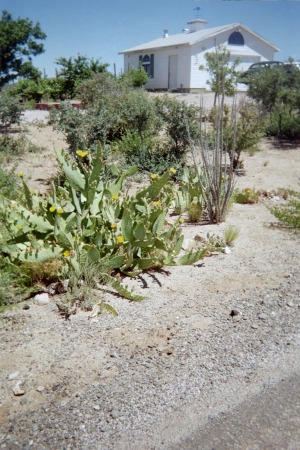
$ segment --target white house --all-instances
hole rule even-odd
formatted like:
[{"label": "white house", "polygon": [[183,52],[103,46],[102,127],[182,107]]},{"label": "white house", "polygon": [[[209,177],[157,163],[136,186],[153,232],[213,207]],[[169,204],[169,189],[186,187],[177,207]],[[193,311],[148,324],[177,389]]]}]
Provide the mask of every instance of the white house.
[{"label": "white house", "polygon": [[[280,49],[241,23],[237,23],[210,28],[205,27],[207,21],[200,19],[188,21],[188,28],[183,30],[181,34],[171,35],[165,29],[163,37],[151,41],[119,52],[124,55],[124,72],[132,68],[138,68],[141,63],[150,77],[145,87],[150,90],[179,90],[188,92],[194,90],[209,89],[207,82],[209,77],[208,72],[204,69],[199,70],[199,66],[206,67],[205,52],[214,52],[217,45],[226,46],[230,51],[232,60],[239,58],[240,63],[237,70],[245,71],[252,63],[267,60],[273,60],[275,52]],[[246,86],[242,84],[237,87],[244,90]]]}]

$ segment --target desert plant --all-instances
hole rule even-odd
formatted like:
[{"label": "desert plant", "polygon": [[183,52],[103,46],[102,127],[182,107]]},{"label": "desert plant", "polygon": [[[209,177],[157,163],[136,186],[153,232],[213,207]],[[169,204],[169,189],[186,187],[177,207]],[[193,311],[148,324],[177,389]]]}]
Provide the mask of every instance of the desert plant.
[{"label": "desert plant", "polygon": [[234,194],[233,198],[234,202],[241,204],[254,204],[258,203],[259,199],[259,192],[254,189],[248,188],[242,190],[241,191],[237,189],[234,193]]},{"label": "desert plant", "polygon": [[273,215],[279,220],[281,224],[287,227],[295,229],[300,229],[300,193],[293,191],[289,191],[289,195],[285,197],[287,198],[285,203],[281,204],[270,209]]},{"label": "desert plant", "polygon": [[[228,158],[228,152],[224,151],[224,94],[221,98],[217,97],[217,109],[215,129],[212,136],[211,130],[207,130],[205,122],[200,119],[200,139],[197,147],[192,139],[190,139],[190,145],[193,157],[195,169],[197,170],[199,184],[203,198],[203,203],[209,219],[212,223],[218,223],[224,221],[227,214],[231,197],[233,192],[235,181],[235,172],[233,169],[233,161]],[[236,123],[234,116],[230,123],[234,130],[236,130]]]},{"label": "desert plant", "polygon": [[122,192],[123,181],[126,177],[135,173],[136,168],[132,168],[123,173],[115,167],[111,167],[114,178],[105,177],[106,166],[99,146],[97,154],[92,157],[88,151],[77,150],[75,160],[60,152],[56,155],[65,177],[65,183],[57,188],[53,184],[51,194],[43,197],[31,192],[23,179],[23,184],[25,203],[10,200],[0,196],[1,206],[4,213],[3,220],[10,236],[1,246],[2,253],[8,255],[12,260],[23,264],[44,262],[54,259],[62,261],[61,274],[70,267],[80,280],[82,266],[90,262],[98,267],[98,279],[113,287],[121,295],[132,300],[141,299],[128,291],[113,275],[116,271],[128,275],[134,275],[141,271],[166,265],[183,264],[191,264],[206,255],[206,248],[180,255],[183,238],[178,220],[173,223],[167,222],[167,213],[173,199],[172,187],[169,171],[160,177],[154,173],[151,177],[151,184],[131,197]]},{"label": "desert plant", "polygon": [[178,186],[175,192],[174,199],[174,210],[176,214],[182,214],[186,211],[188,212],[189,218],[192,222],[200,220],[202,214],[203,206],[203,198],[201,188],[199,182],[199,177],[197,172],[192,168],[184,167],[182,175],[178,180]]}]

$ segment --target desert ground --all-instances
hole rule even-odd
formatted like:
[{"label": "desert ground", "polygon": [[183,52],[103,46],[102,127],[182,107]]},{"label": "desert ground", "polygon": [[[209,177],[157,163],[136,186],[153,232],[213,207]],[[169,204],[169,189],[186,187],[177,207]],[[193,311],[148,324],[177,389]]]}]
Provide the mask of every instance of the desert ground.
[{"label": "desert ground", "polygon": [[[80,311],[66,321],[59,316],[54,296],[49,304],[38,306],[31,298],[0,315],[0,342],[1,350],[0,383],[2,392],[0,400],[0,448],[12,449],[300,449],[300,398],[287,396],[300,374],[300,282],[299,264],[300,256],[299,235],[276,226],[277,221],[269,210],[270,206],[282,201],[278,193],[279,188],[299,190],[300,176],[300,146],[263,139],[260,145],[260,152],[244,156],[245,175],[237,178],[237,188],[253,188],[274,194],[254,205],[233,204],[225,223],[218,225],[182,225],[188,243],[197,235],[204,237],[209,233],[221,235],[230,223],[240,231],[230,254],[223,253],[206,258],[193,266],[169,267],[131,279],[126,283],[145,298],[141,303],[130,302],[107,292],[103,297],[119,311],[117,318],[107,314],[91,318],[88,312]],[[22,170],[33,188],[46,191],[48,180],[56,171],[54,149],[65,146],[64,137],[45,124],[38,126],[31,121],[29,112],[26,121],[27,136],[34,142],[45,147],[45,151],[20,160],[16,170]],[[277,403],[263,416],[274,414],[277,419],[266,425],[254,419],[259,410],[279,396],[281,391],[290,406],[282,413]],[[249,410],[244,420],[236,426],[229,426],[231,418],[240,417]],[[25,394],[15,396],[13,390],[19,382]],[[200,101],[196,96],[188,101]]]}]

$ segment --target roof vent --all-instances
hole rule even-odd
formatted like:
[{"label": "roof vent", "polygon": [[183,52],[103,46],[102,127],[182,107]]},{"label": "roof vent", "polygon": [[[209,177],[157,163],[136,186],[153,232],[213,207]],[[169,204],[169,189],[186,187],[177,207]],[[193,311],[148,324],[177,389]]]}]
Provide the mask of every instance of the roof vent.
[{"label": "roof vent", "polygon": [[185,28],[181,31],[186,34],[190,32],[191,31],[187,28]]},{"label": "roof vent", "polygon": [[165,29],[163,35],[164,39],[165,38],[169,37],[168,31],[169,30]]}]

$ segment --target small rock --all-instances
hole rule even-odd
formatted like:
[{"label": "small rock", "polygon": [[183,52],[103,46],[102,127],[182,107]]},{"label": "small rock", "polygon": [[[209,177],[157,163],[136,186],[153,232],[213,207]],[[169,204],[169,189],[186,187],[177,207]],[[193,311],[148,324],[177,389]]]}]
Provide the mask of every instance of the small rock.
[{"label": "small rock", "polygon": [[94,408],[95,411],[100,411],[101,408],[100,405],[95,405]]},{"label": "small rock", "polygon": [[22,381],[18,381],[14,387],[13,390],[14,395],[17,396],[21,396],[25,394],[25,390],[23,384],[23,382]]},{"label": "small rock", "polygon": [[117,419],[118,417],[119,416],[117,411],[116,410],[112,410],[110,415],[112,415],[110,416],[114,419]]},{"label": "small rock", "polygon": [[9,381],[13,380],[19,376],[19,372],[12,372],[14,373],[10,373],[7,377]]},{"label": "small rock", "polygon": [[25,304],[22,309],[25,310],[29,310],[30,308],[31,307],[27,304]]},{"label": "small rock", "polygon": [[258,325],[254,324],[251,324],[251,328],[254,329],[258,329]]},{"label": "small rock", "polygon": [[224,249],[224,253],[227,254],[231,254],[231,250],[229,246],[226,246]]},{"label": "small rock", "polygon": [[292,307],[294,306],[293,302],[289,301],[288,303],[287,301],[287,306]]},{"label": "small rock", "polygon": [[40,306],[42,306],[50,303],[50,301],[48,293],[43,293],[35,295],[33,299],[34,303]]},{"label": "small rock", "polygon": [[257,317],[261,320],[265,320],[264,321],[268,319],[268,315],[264,313],[262,313]]},{"label": "small rock", "polygon": [[233,309],[232,311],[231,309],[230,316],[233,317],[239,315],[239,311]]},{"label": "small rock", "polygon": [[119,355],[115,352],[111,352],[110,355],[111,358],[118,358]]},{"label": "small rock", "polygon": [[43,386],[38,386],[36,389],[37,392],[43,392],[45,389],[45,387]]}]

